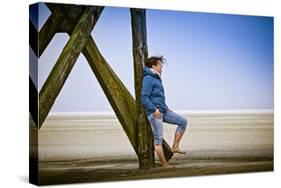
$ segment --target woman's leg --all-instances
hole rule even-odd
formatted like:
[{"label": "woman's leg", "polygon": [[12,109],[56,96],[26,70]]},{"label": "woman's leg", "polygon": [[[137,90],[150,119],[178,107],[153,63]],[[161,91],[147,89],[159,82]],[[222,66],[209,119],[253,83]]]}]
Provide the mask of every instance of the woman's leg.
[{"label": "woman's leg", "polygon": [[152,113],[148,118],[150,122],[152,128],[154,139],[154,145],[155,151],[160,162],[163,167],[172,167],[167,161],[165,157],[162,144],[163,138],[163,115],[161,115],[161,118],[156,118]]},{"label": "woman's leg", "polygon": [[165,157],[162,144],[157,144],[159,145],[154,145],[155,151],[160,162],[163,167],[169,167],[171,166],[167,161]]},{"label": "woman's leg", "polygon": [[187,120],[183,117],[180,115],[176,113],[171,111],[167,111],[164,115],[163,117],[163,121],[171,124],[175,124],[178,125],[178,126],[175,133],[174,140],[172,148],[173,151],[182,154],[186,153],[185,152],[180,150],[179,147],[180,142],[184,133],[186,129],[187,124]]},{"label": "woman's leg", "polygon": [[179,144],[184,133],[176,132],[174,138],[174,140],[172,148],[173,152],[180,153],[180,154],[184,154],[187,153],[183,151],[179,148]]}]

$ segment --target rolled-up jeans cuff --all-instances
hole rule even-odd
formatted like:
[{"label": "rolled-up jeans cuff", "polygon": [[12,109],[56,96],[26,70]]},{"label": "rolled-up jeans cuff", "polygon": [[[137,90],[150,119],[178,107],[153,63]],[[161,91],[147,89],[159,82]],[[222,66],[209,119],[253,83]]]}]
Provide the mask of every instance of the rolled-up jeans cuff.
[{"label": "rolled-up jeans cuff", "polygon": [[178,127],[176,130],[176,132],[183,133],[185,132],[186,128]]},{"label": "rolled-up jeans cuff", "polygon": [[161,145],[163,143],[163,139],[155,138],[154,139],[154,145]]}]

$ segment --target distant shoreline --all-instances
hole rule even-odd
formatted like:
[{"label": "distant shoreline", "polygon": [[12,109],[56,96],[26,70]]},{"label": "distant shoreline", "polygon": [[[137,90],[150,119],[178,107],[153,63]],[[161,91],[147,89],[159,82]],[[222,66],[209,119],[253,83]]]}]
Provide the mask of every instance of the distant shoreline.
[{"label": "distant shoreline", "polygon": [[[274,111],[274,109],[239,109],[231,110],[225,109],[223,110],[173,110],[176,112],[180,114],[207,114],[212,113],[219,114],[238,113],[273,113]],[[60,111],[56,112],[50,112],[49,115],[115,115],[114,111],[83,111],[85,112],[77,111],[73,111],[67,112]]]},{"label": "distant shoreline", "polygon": [[[240,109],[242,110],[236,109],[238,110],[173,110],[176,112],[183,115],[193,116],[193,115],[197,116],[198,115],[249,115],[273,115],[275,110],[271,109]],[[88,118],[100,116],[104,116],[107,118],[116,118],[115,112],[111,111],[99,111],[93,112],[89,111],[81,112],[77,111],[79,112],[51,112],[47,115],[49,120],[54,119],[58,120],[59,119],[67,119],[72,118],[79,117],[79,119],[84,118],[88,119]]]}]

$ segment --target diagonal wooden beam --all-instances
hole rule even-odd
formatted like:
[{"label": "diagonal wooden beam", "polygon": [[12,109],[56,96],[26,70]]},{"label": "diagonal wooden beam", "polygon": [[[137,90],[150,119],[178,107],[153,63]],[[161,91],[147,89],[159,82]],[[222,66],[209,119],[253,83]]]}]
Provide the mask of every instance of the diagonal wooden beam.
[{"label": "diagonal wooden beam", "polygon": [[[119,120],[133,147],[137,155],[138,153],[137,131],[136,124],[137,119],[136,106],[136,102],[133,97],[124,85],[105,60],[99,51],[92,37],[89,37],[89,39],[84,49],[83,48],[83,53],[103,90],[113,109],[117,116],[118,120]],[[173,154],[169,145],[163,139],[163,147],[166,159],[170,160]]]},{"label": "diagonal wooden beam", "polygon": [[29,44],[34,53],[38,58],[38,30],[37,32],[38,24],[38,19],[34,19],[32,23],[32,18],[38,18],[38,14],[39,10],[38,4],[33,4],[29,6]]},{"label": "diagonal wooden beam", "polygon": [[88,7],[84,10],[83,14],[76,25],[70,38],[63,50],[42,88],[39,95],[39,128],[41,127],[57,97],[66,80],[74,65],[80,53],[85,46],[92,30],[94,26],[94,19],[95,19],[93,14],[95,9],[94,7]]},{"label": "diagonal wooden beam", "polygon": [[30,19],[29,21],[29,44],[35,55],[38,57],[39,52],[38,51],[38,32],[37,30],[31,21]]},{"label": "diagonal wooden beam", "polygon": [[118,77],[114,72],[100,53],[92,37],[90,37],[87,44],[83,50],[83,53],[87,60],[91,68],[103,90],[113,109],[117,116],[135,151],[137,154],[136,119],[136,108],[134,99],[130,93],[126,88]]},{"label": "diagonal wooden beam", "polygon": [[59,32],[64,19],[60,9],[60,6],[54,6],[56,5],[50,6],[47,5],[49,4],[46,4],[52,13],[45,23],[41,29],[39,33],[39,55],[38,53],[39,57],[40,57],[52,39],[57,32]]},{"label": "diagonal wooden beam", "polygon": [[131,18],[131,22],[133,47],[134,71],[134,75],[136,106],[137,115],[136,119],[136,123],[138,143],[138,150],[139,164],[140,168],[150,168],[154,167],[154,156],[153,137],[151,128],[148,120],[146,116],[143,108],[141,104],[141,92],[143,76],[143,68],[144,62],[148,57],[148,52],[146,24],[146,20],[145,9],[130,9]]},{"label": "diagonal wooden beam", "polygon": [[[29,109],[30,115],[32,118],[36,126],[38,127],[38,91],[30,76],[29,77]],[[37,63],[36,61],[35,63]]]}]

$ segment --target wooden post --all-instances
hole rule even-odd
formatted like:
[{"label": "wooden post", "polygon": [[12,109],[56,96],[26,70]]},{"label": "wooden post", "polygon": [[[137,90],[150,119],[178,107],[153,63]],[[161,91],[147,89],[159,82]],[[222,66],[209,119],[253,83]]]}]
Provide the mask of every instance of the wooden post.
[{"label": "wooden post", "polygon": [[143,70],[144,62],[148,57],[148,53],[147,38],[145,10],[143,9],[130,9],[131,17],[131,21],[133,44],[134,69],[135,92],[136,104],[137,117],[136,121],[137,135],[138,148],[139,168],[150,168],[154,167],[154,156],[153,137],[150,125],[148,121],[141,103],[141,92],[143,76]]},{"label": "wooden post", "polygon": [[76,61],[80,53],[86,44],[94,25],[93,22],[94,18],[93,15],[94,7],[87,7],[76,25],[72,34],[69,40],[63,50],[51,72],[48,78],[44,84],[40,92],[39,97],[39,128],[41,127],[51,108],[55,101],[55,100],[64,84]]}]

